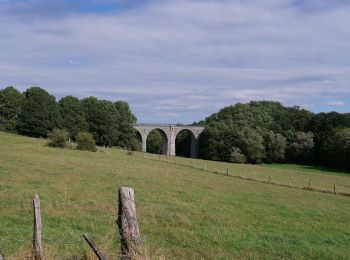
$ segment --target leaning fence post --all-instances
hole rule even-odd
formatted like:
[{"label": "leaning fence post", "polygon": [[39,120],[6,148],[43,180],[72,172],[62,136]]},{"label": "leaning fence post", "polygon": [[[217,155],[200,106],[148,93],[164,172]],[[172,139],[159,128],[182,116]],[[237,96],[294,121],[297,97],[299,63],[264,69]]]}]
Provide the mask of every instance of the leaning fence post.
[{"label": "leaning fence post", "polygon": [[106,260],[106,258],[99,248],[96,245],[92,239],[89,234],[84,234],[83,236],[85,240],[93,251],[99,260]]},{"label": "leaning fence post", "polygon": [[130,255],[138,251],[141,246],[141,242],[140,231],[136,213],[136,209],[134,195],[134,190],[129,187],[120,187],[118,190],[118,205],[119,203],[118,212],[118,219],[117,221],[121,238],[121,259],[130,259]]},{"label": "leaning fence post", "polygon": [[34,222],[33,241],[33,246],[35,258],[39,260],[42,259],[42,224],[41,220],[40,203],[40,199],[38,194],[35,194],[35,196],[33,200],[34,218]]}]

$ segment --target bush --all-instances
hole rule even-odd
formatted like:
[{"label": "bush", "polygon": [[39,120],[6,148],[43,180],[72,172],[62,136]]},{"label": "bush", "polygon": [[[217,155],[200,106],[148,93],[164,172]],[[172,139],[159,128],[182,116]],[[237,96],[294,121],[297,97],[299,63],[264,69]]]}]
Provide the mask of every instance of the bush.
[{"label": "bush", "polygon": [[77,149],[79,150],[95,152],[97,151],[95,144],[95,141],[92,135],[93,134],[91,134],[87,132],[80,132],[76,137]]},{"label": "bush", "polygon": [[246,162],[246,158],[244,154],[243,154],[239,148],[235,147],[233,147],[230,155],[230,162],[235,163],[244,163]]},{"label": "bush", "polygon": [[49,133],[48,136],[48,137],[50,141],[48,144],[49,146],[54,147],[58,147],[62,148],[66,147],[68,139],[69,139],[69,135],[67,131],[62,129],[55,129]]}]

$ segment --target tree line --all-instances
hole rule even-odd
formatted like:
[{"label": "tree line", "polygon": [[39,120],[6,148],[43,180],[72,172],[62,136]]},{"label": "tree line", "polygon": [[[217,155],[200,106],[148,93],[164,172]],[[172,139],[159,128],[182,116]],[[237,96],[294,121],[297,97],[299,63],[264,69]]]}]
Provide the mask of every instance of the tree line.
[{"label": "tree line", "polygon": [[57,103],[55,97],[40,87],[31,87],[22,93],[13,87],[6,87],[0,91],[0,130],[11,132],[33,137],[41,137],[46,138],[50,132],[56,129],[65,129],[68,133],[70,139],[75,140],[79,132],[90,132],[95,140],[97,145],[104,146],[118,146],[128,148],[135,148],[138,144],[133,126],[136,121],[136,117],[132,113],[127,102],[121,101],[113,102],[106,100],[100,100],[95,97],[89,97],[81,99],[71,96],[62,97]]},{"label": "tree line", "polygon": [[278,102],[266,101],[253,101],[246,104],[239,103],[235,105],[226,107],[195,124],[205,126],[205,129],[201,136],[199,146],[200,157],[205,159],[239,163],[303,163],[321,165],[350,169],[350,113],[339,113],[335,112],[323,113],[313,113],[299,107],[285,107]]},{"label": "tree line", "polygon": [[[329,166],[350,169],[350,113],[313,113],[299,107],[286,107],[278,102],[266,101],[254,101],[244,104],[239,103],[224,108],[201,121],[193,124],[206,127],[199,140],[199,152],[200,158],[204,159],[238,163],[302,163]],[[62,97],[57,103],[56,98],[40,87],[31,87],[22,93],[11,86],[0,90],[0,130],[17,133],[34,137],[46,137],[54,129],[65,129],[71,139],[75,140],[78,133],[83,131],[91,133],[98,146],[117,146],[134,149],[140,149],[140,144],[133,126],[137,119],[132,113],[127,102],[119,101],[115,102],[89,97],[81,99],[71,96]],[[177,154],[188,157],[190,153],[191,135],[185,131],[179,134],[176,140],[176,146]],[[148,137],[148,151],[162,154],[164,141],[161,133],[153,132]]]}]

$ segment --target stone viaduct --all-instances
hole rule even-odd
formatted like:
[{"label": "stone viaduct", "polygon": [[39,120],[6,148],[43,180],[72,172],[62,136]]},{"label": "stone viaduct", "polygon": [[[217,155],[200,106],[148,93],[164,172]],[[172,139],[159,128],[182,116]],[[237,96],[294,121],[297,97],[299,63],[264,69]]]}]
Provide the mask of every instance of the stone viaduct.
[{"label": "stone viaduct", "polygon": [[166,125],[146,124],[137,124],[133,126],[137,130],[141,137],[142,145],[142,152],[146,152],[147,139],[148,135],[151,131],[156,129],[160,131],[163,135],[164,140],[164,154],[169,155],[167,156],[172,156],[176,155],[176,150],[175,146],[176,136],[183,130],[187,130],[191,135],[191,158],[198,158],[198,144],[199,136],[203,131],[205,127],[193,126]]}]

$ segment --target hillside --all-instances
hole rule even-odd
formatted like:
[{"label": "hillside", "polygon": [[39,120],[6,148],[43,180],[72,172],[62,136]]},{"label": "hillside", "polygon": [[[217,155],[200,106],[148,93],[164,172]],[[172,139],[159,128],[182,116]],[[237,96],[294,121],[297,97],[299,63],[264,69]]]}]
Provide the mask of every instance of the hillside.
[{"label": "hillside", "polygon": [[[191,167],[183,166],[145,158],[140,154],[133,156],[127,155],[127,151],[112,149],[101,149],[96,153],[50,148],[45,146],[45,140],[33,139],[0,132],[0,249],[7,256],[15,257],[27,250],[31,243],[32,231],[32,215],[31,202],[35,193],[40,193],[43,216],[43,239],[44,249],[51,258],[82,259],[91,257],[91,253],[82,237],[85,232],[90,233],[101,248],[112,259],[117,257],[119,248],[118,233],[115,222],[116,216],[116,189],[120,186],[130,186],[135,189],[137,208],[143,238],[151,255],[163,255],[170,259],[184,259],[203,258],[208,259],[241,258],[263,258],[267,259],[294,258],[325,258],[342,259],[350,257],[350,201],[349,197],[278,186],[219,175]],[[206,162],[208,167],[219,167],[244,174],[264,174],[261,179],[271,175],[286,181],[291,176],[300,176],[295,180],[303,183],[312,178],[313,182],[331,186],[335,183],[346,192],[350,185],[350,176],[343,174],[310,169],[304,170],[297,166],[253,166],[243,166],[213,162]],[[192,165],[194,160],[180,159]],[[202,165],[205,161],[195,161]]]}]

